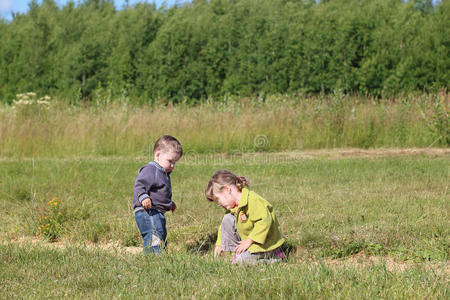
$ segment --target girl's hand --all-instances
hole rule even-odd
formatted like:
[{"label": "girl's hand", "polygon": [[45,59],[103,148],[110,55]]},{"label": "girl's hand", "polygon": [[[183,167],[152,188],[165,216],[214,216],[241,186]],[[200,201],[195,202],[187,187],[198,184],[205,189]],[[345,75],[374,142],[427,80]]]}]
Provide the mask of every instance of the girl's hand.
[{"label": "girl's hand", "polygon": [[245,251],[253,244],[253,240],[252,240],[248,238],[247,239],[237,242],[240,244],[235,249],[236,254],[240,254]]},{"label": "girl's hand", "polygon": [[214,250],[214,257],[217,257],[221,255],[222,251],[222,250],[221,246],[216,246]]}]

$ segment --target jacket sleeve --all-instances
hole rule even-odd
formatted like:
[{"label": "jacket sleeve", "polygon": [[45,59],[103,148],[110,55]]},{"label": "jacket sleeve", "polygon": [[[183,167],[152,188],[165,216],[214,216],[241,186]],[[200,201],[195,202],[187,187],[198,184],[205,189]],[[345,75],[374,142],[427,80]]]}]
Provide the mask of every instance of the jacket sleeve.
[{"label": "jacket sleeve", "polygon": [[266,240],[272,224],[272,218],[268,208],[260,201],[256,200],[249,204],[249,212],[251,211],[251,214],[249,213],[249,218],[252,223],[253,221],[254,226],[248,237],[255,242],[260,244],[264,244]]},{"label": "jacket sleeve", "polygon": [[147,198],[150,198],[150,190],[152,186],[155,182],[155,172],[154,167],[153,167],[149,165],[143,167],[139,170],[134,186],[134,193],[136,197],[139,201],[140,203]]},{"label": "jacket sleeve", "polygon": [[[218,230],[217,238],[216,243],[215,245],[217,246],[221,246],[221,225],[219,225]],[[227,209],[225,209],[225,215],[229,213],[233,213],[233,212]]]},{"label": "jacket sleeve", "polygon": [[217,246],[221,246],[221,225],[219,225],[218,230],[217,239],[215,245]]}]

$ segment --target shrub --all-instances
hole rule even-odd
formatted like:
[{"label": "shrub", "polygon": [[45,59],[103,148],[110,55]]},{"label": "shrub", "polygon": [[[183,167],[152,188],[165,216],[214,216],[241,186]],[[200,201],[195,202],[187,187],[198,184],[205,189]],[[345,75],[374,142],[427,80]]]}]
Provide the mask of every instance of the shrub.
[{"label": "shrub", "polygon": [[37,218],[37,227],[39,235],[47,239],[52,242],[57,241],[64,229],[64,224],[67,220],[67,214],[66,210],[63,206],[62,201],[58,197],[54,197],[49,201],[45,204]]}]

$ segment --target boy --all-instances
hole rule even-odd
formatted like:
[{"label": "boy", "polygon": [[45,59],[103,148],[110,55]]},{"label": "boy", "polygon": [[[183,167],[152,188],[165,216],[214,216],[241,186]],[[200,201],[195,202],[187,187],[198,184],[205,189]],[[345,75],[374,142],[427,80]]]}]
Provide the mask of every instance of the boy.
[{"label": "boy", "polygon": [[157,140],[154,146],[153,152],[154,160],[139,169],[134,185],[133,208],[136,222],[144,241],[144,252],[159,253],[166,245],[167,234],[164,213],[170,210],[174,211],[177,205],[172,200],[172,194],[170,178],[170,174],[174,168],[175,164],[182,155],[182,148],[180,142],[175,138],[168,135],[164,135]]}]

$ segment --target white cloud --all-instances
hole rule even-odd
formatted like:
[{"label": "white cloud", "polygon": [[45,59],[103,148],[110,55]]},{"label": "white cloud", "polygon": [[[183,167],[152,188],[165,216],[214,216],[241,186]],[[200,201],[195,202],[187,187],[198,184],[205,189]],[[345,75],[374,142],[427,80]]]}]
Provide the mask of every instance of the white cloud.
[{"label": "white cloud", "polygon": [[12,0],[0,0],[0,11],[4,11],[9,10],[12,8]]},{"label": "white cloud", "polygon": [[0,11],[9,11],[12,7],[12,0],[0,0]]}]

